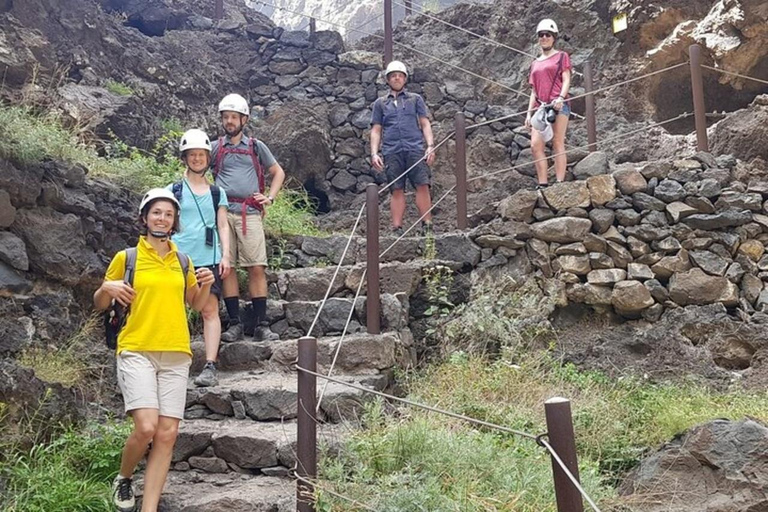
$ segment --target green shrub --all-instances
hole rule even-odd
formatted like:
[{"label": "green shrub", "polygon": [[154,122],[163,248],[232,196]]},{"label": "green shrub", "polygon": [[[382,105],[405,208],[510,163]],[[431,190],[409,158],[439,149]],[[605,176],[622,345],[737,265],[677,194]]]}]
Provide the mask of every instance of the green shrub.
[{"label": "green shrub", "polygon": [[9,512],[109,512],[113,510],[109,497],[111,481],[117,472],[125,439],[131,430],[130,422],[117,424],[95,425],[83,431],[70,430],[48,445],[37,445],[27,453],[11,454],[0,464],[0,478],[5,479],[6,488],[0,499],[0,509]]},{"label": "green shrub", "polygon": [[171,131],[161,138],[151,152],[144,152],[114,138],[105,148],[106,157],[100,157],[94,148],[83,144],[73,131],[63,127],[60,118],[53,114],[39,114],[27,107],[0,106],[0,156],[24,165],[51,159],[81,164],[88,168],[92,176],[105,177],[140,194],[152,187],[164,186],[178,179],[185,168],[175,153],[175,144],[181,134]]},{"label": "green shrub", "polygon": [[127,85],[123,83],[112,79],[108,79],[105,83],[105,88],[110,92],[116,95],[123,96],[130,96],[134,94],[134,90]]},{"label": "green shrub", "polygon": [[[470,427],[459,428],[444,421],[441,416],[405,410],[407,416],[399,421],[366,418],[367,430],[353,435],[340,456],[334,459],[324,458],[321,467],[321,477],[328,481],[320,484],[319,497],[321,504],[334,511],[360,510],[322,491],[324,485],[343,495],[353,497],[374,510],[398,512],[417,511],[447,511],[458,510],[465,512],[500,510],[523,512],[546,512],[555,510],[550,462],[547,454],[532,441],[494,432],[479,431]],[[586,462],[580,467],[582,482],[595,498],[611,495],[611,490],[601,487],[596,465]]]},{"label": "green shrub", "polygon": [[274,204],[268,208],[264,223],[266,234],[273,237],[296,235],[318,236],[324,233],[314,224],[314,208],[307,192],[302,189],[283,189],[276,199]]}]

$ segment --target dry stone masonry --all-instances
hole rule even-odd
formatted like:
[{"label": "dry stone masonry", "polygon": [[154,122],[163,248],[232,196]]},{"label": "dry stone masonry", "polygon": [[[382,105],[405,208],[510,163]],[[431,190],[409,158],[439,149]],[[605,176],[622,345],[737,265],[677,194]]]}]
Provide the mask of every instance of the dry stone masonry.
[{"label": "dry stone masonry", "polygon": [[587,304],[598,310],[611,309],[623,317],[657,321],[665,309],[717,303],[749,313],[763,309],[768,302],[768,256],[764,253],[768,238],[768,181],[753,179],[746,184],[732,179],[731,172],[736,160],[727,156],[716,158],[706,152],[678,160],[618,165],[610,173],[604,153],[593,153],[577,164],[572,171],[578,180],[553,184],[541,192],[521,190],[498,204],[499,219],[475,229],[473,239],[495,262],[519,269],[527,266],[559,283],[558,302],[562,305],[572,302]]}]

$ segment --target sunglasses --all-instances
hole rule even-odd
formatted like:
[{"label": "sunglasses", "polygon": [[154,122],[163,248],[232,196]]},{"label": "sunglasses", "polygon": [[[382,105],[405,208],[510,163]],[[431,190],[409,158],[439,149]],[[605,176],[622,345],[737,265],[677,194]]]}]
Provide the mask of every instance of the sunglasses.
[{"label": "sunglasses", "polygon": [[538,34],[538,38],[542,38],[553,37],[555,36],[551,33],[549,32],[539,32]]}]

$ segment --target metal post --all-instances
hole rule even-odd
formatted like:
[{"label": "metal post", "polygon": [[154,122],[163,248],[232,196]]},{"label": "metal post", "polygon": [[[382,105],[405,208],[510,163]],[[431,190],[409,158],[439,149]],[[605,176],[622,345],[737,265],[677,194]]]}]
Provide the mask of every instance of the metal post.
[{"label": "metal post", "polygon": [[467,182],[466,159],[466,126],[464,114],[459,111],[455,116],[455,138],[456,148],[455,153],[456,197],[457,219],[457,229],[462,230],[467,229]]},{"label": "metal post", "polygon": [[221,20],[223,17],[223,0],[215,0],[214,19],[217,20]]},{"label": "metal post", "polygon": [[[570,404],[570,400],[560,397],[553,397],[545,402],[545,411],[549,443],[578,482],[579,476],[575,441]],[[583,501],[580,493],[553,457],[552,464],[558,512],[583,512]]]},{"label": "metal post", "polygon": [[384,0],[384,33],[385,37],[384,48],[384,68],[393,60],[393,41],[392,8],[392,0]]},{"label": "metal post", "polygon": [[[299,370],[298,375],[297,444],[297,475],[308,480],[314,480],[317,475],[316,426],[316,396],[317,380],[315,376]],[[315,372],[317,371],[317,339],[312,337],[303,337],[298,340],[298,367]],[[313,485],[297,480],[297,512],[315,512],[314,495],[314,489]]]},{"label": "metal post", "polygon": [[700,151],[708,152],[708,142],[706,128],[706,109],[704,97],[704,91],[701,67],[701,49],[699,45],[695,44],[689,47],[690,66],[693,101],[695,120],[695,124],[697,139],[697,149]]},{"label": "metal post", "polygon": [[411,15],[413,11],[412,10],[412,0],[405,0],[404,4],[405,6],[405,15],[406,17]]},{"label": "metal post", "polygon": [[584,63],[584,76],[585,92],[588,93],[585,99],[587,132],[588,138],[588,151],[593,152],[597,150],[597,146],[595,104],[595,99],[594,94],[590,94],[594,89],[591,63],[588,61]]},{"label": "metal post", "polygon": [[367,226],[366,230],[367,264],[367,282],[366,307],[367,333],[372,334],[380,334],[380,290],[379,267],[379,200],[378,185],[371,183],[366,187],[366,204]]},{"label": "metal post", "polygon": [[316,22],[315,18],[310,18],[309,25],[309,30],[310,40],[314,41],[315,40],[316,28]]}]

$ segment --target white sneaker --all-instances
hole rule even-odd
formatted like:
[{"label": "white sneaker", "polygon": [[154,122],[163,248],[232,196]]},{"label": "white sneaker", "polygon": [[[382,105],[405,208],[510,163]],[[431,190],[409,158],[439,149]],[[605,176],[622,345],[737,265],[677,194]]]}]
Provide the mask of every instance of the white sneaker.
[{"label": "white sneaker", "polygon": [[134,512],[136,507],[135,502],[135,498],[132,480],[131,478],[122,478],[118,475],[113,482],[112,489],[112,499],[117,511],[120,512]]}]

